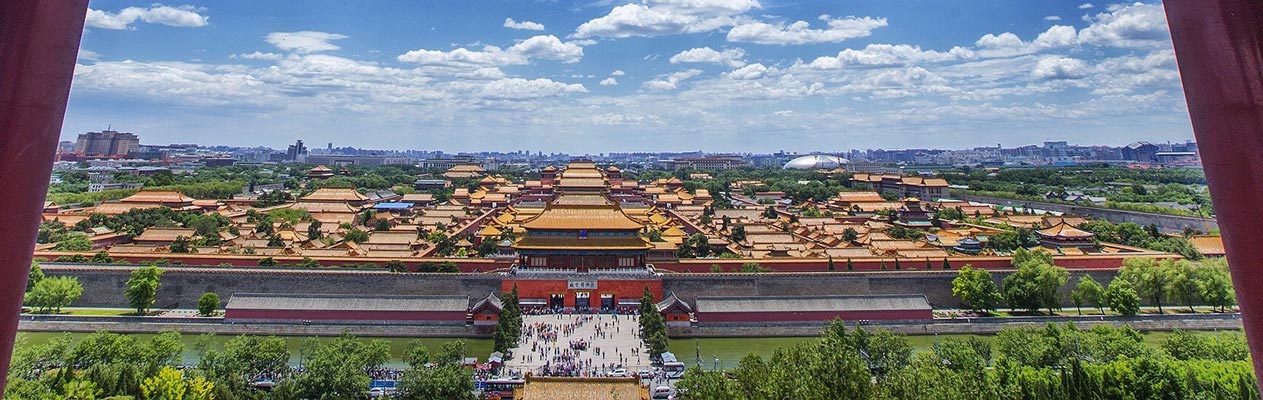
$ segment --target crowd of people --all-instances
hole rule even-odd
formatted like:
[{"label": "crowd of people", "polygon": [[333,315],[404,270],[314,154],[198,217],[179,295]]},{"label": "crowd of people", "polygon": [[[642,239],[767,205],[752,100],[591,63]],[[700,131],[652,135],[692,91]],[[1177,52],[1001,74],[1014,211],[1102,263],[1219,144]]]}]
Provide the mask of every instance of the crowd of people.
[{"label": "crowd of people", "polygon": [[623,333],[623,322],[633,321],[626,334],[635,337],[635,308],[620,308],[608,314],[569,314],[555,311],[541,314],[536,309],[527,313],[533,315],[553,315],[552,318],[528,323],[523,327],[519,350],[514,356],[523,364],[537,366],[530,369],[543,376],[608,376],[628,364],[645,360],[638,339],[629,347],[603,347],[597,344]]}]

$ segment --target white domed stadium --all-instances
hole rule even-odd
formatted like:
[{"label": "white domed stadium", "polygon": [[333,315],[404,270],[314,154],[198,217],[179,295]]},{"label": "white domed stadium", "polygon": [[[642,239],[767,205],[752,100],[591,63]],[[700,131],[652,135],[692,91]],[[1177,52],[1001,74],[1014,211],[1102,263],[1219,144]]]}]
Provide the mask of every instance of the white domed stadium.
[{"label": "white domed stadium", "polygon": [[783,169],[813,170],[822,169],[833,169],[841,167],[849,163],[849,161],[845,159],[836,156],[815,154],[817,155],[809,155],[796,158],[784,164]]}]

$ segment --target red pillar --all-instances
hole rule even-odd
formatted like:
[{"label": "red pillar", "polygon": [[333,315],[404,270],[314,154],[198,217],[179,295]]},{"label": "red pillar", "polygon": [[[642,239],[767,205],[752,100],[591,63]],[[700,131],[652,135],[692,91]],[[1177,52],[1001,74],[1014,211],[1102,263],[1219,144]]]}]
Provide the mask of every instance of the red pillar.
[{"label": "red pillar", "polygon": [[15,337],[21,303],[56,148],[59,138],[87,8],[88,0],[25,0],[0,2],[0,89],[0,157],[0,203],[0,222],[0,267],[0,388],[4,387]]},{"label": "red pillar", "polygon": [[1191,119],[1224,243],[1257,377],[1263,372],[1263,292],[1256,287],[1263,281],[1263,246],[1252,244],[1263,234],[1263,165],[1263,3],[1256,0],[1168,0],[1164,2]]}]

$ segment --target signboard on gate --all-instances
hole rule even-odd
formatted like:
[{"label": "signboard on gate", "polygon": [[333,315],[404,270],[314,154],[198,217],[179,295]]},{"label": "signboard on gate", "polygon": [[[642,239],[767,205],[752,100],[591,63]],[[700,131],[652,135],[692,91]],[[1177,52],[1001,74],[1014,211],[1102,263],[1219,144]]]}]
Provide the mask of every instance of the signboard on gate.
[{"label": "signboard on gate", "polygon": [[568,281],[568,289],[591,289],[593,290],[597,288],[597,282],[593,281]]}]

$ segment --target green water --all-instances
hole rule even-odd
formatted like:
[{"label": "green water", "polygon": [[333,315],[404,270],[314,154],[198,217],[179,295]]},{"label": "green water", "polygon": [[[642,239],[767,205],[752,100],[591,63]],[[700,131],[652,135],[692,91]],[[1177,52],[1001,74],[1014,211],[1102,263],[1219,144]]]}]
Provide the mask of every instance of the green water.
[{"label": "green water", "polygon": [[[456,338],[383,338],[361,337],[361,340],[381,339],[387,341],[390,347],[391,359],[387,366],[399,368],[405,366],[402,360],[402,355],[413,340],[421,341],[432,353],[437,351],[441,344],[460,339]],[[485,362],[493,348],[493,341],[486,339],[464,339],[466,343],[468,356],[478,358],[480,362]],[[54,337],[65,335],[71,336],[76,343],[88,335],[87,333],[24,332],[20,332],[18,337],[24,337],[27,343],[43,343]],[[200,339],[199,335],[183,335],[182,339],[185,349],[183,356],[183,363],[187,365],[193,365],[198,362],[200,354],[195,350],[195,346]],[[311,337],[282,336],[287,342],[291,356],[290,363],[296,365],[300,363],[300,349],[303,342]],[[213,349],[222,349],[225,343],[233,337],[229,335],[216,335],[210,341],[209,347]],[[155,334],[132,334],[139,340],[143,341],[152,338]],[[330,341],[334,337],[316,337],[317,342],[322,343]]]}]

